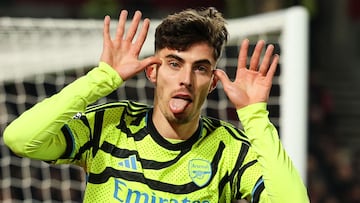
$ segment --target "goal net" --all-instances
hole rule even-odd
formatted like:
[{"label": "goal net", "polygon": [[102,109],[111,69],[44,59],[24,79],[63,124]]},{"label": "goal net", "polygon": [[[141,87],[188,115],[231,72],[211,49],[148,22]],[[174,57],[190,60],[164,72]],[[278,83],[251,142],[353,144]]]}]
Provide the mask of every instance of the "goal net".
[{"label": "goal net", "polygon": [[[101,20],[40,19],[28,18],[11,18],[1,17],[0,22],[0,72],[0,131],[1,137],[6,126],[28,108],[59,91],[65,86],[84,74],[92,68],[97,65],[102,47],[102,30],[103,24]],[[304,180],[306,179],[307,86],[308,60],[307,52],[308,44],[308,17],[306,11],[300,7],[295,7],[284,10],[237,19],[228,19],[228,28],[230,35],[229,42],[219,64],[219,68],[224,69],[233,79],[235,75],[239,45],[244,38],[250,39],[252,49],[260,38],[276,46],[276,52],[281,55],[279,69],[275,76],[268,106],[271,120],[279,130],[280,137],[285,147]],[[0,138],[0,202],[81,202],[85,184],[85,178],[82,169],[67,165],[55,166],[42,162],[18,157],[9,150]],[[101,103],[124,99],[129,99],[152,104],[153,87],[143,74],[139,74],[128,81],[116,91],[96,103]],[[220,84],[210,95],[203,108],[203,114],[229,121],[240,127],[235,110],[228,100]],[[153,54],[153,36],[155,27],[160,21],[152,20],[148,38],[144,45],[141,57]],[[117,22],[112,22],[113,28]]]}]

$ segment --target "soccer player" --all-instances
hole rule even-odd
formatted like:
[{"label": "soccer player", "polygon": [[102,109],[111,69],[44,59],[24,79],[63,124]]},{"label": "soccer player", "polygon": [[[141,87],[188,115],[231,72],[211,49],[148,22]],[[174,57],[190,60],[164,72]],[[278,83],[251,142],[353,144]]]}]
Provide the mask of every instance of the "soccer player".
[{"label": "soccer player", "polygon": [[[242,199],[251,202],[272,202],[276,203],[289,202],[308,202],[307,192],[298,173],[281,144],[276,130],[269,120],[266,105],[279,58],[273,54],[273,45],[268,46],[261,61],[260,56],[265,45],[264,41],[258,41],[247,68],[248,39],[243,41],[238,60],[238,67],[235,80],[231,82],[225,72],[215,68],[228,37],[224,19],[221,14],[213,8],[198,10],[191,9],[170,15],[157,27],[155,35],[155,55],[141,60],[139,55],[149,28],[149,19],[141,20],[141,11],[136,11],[127,32],[125,26],[128,14],[126,10],[121,12],[114,39],[109,34],[110,19],[107,15],[104,20],[103,39],[103,49],[98,67],[69,85],[55,95],[39,103],[24,113],[7,127],[4,133],[5,143],[18,155],[46,161],[56,164],[75,164],[83,167],[87,175],[87,182],[84,198],[84,202],[145,202],[189,203],[229,202]],[[155,88],[153,106],[132,101],[122,101],[94,106],[90,105],[118,88],[125,81],[143,70]],[[208,94],[215,88],[218,81],[222,83],[226,94],[235,107],[244,129],[243,131],[224,121],[200,115],[201,108]]]}]

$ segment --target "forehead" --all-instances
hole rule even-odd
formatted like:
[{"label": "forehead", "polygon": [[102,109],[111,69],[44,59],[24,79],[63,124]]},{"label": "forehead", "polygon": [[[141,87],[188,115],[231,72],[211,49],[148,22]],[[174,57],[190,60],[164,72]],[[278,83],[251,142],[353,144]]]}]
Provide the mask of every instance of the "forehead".
[{"label": "forehead", "polygon": [[165,58],[170,55],[174,55],[180,58],[185,62],[190,63],[194,63],[198,61],[202,61],[207,60],[212,64],[210,65],[215,65],[216,62],[213,56],[214,48],[209,46],[207,43],[197,43],[192,45],[188,48],[189,49],[179,51],[179,50],[168,48],[167,47],[160,50],[155,54],[159,57],[164,58]]}]

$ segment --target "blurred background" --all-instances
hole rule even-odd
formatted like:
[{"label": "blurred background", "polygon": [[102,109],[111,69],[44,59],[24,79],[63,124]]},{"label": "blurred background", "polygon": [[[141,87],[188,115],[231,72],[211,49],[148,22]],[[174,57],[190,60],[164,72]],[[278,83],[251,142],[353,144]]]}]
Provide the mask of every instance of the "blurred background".
[{"label": "blurred background", "polygon": [[310,15],[309,72],[309,108],[308,151],[307,186],[312,203],[360,203],[360,197],[360,104],[360,0],[297,0],[183,0],[179,1],[159,0],[0,0],[0,16],[44,18],[100,19],[109,14],[113,19],[117,17],[121,9],[126,9],[130,11],[141,10],[145,17],[156,18],[161,18],[171,12],[190,7],[213,6],[222,12],[226,18],[238,18],[273,11],[298,5],[306,7]]}]

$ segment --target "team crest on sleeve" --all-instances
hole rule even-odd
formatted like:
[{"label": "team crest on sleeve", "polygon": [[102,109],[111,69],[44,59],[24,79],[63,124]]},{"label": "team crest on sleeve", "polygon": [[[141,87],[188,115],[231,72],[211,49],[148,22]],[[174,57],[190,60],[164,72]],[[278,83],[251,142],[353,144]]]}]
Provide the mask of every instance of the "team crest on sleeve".
[{"label": "team crest on sleeve", "polygon": [[188,169],[189,175],[194,183],[198,186],[201,187],[208,183],[209,179],[210,180],[212,173],[211,165],[209,161],[200,159],[193,159],[189,161],[188,165]]}]

